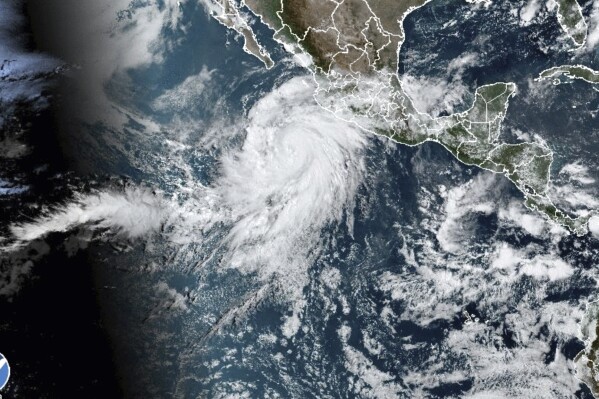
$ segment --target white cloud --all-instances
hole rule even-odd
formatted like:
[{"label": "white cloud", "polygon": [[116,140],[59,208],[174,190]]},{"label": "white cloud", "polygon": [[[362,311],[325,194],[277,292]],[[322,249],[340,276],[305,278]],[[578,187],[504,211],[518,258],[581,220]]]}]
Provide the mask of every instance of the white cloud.
[{"label": "white cloud", "polygon": [[447,70],[448,74],[452,74],[460,78],[463,74],[466,68],[470,67],[477,64],[478,59],[478,55],[475,53],[467,53],[469,52],[463,54],[459,57],[452,60],[448,65]]},{"label": "white cloud", "polygon": [[210,83],[215,70],[210,70],[204,65],[202,69],[198,74],[187,77],[184,81],[175,87],[166,91],[153,101],[153,109],[163,111],[188,111],[198,106],[207,87]]},{"label": "white cloud", "polygon": [[520,19],[523,26],[528,26],[534,18],[538,13],[542,5],[542,3],[538,0],[529,0],[527,4],[520,10]]},{"label": "white cloud", "polygon": [[587,185],[594,183],[595,179],[589,176],[589,172],[588,167],[578,161],[576,162],[570,163],[563,166],[559,173],[561,175],[565,175],[569,177],[569,178],[582,184]]},{"label": "white cloud", "polygon": [[11,253],[2,253],[2,257],[0,257],[0,296],[10,297],[18,292],[24,282],[29,276],[34,266],[35,262],[39,260],[50,252],[51,248],[46,242],[35,242],[30,244],[27,248]]},{"label": "white cloud", "polygon": [[511,270],[515,268],[523,259],[522,254],[506,243],[501,243],[498,247],[496,252],[496,256],[492,263],[492,267],[495,268],[505,270]]},{"label": "white cloud", "polygon": [[595,237],[599,238],[599,216],[593,216],[589,219],[588,224],[589,230]]},{"label": "white cloud", "polygon": [[156,311],[160,313],[166,311],[185,312],[189,312],[189,308],[187,304],[187,300],[186,296],[179,292],[175,288],[170,287],[166,282],[162,281],[155,285],[156,294],[160,297],[161,302],[159,307]]},{"label": "white cloud", "polygon": [[469,224],[463,219],[470,214],[475,213],[489,214],[494,211],[496,206],[488,197],[489,192],[495,184],[496,180],[495,176],[489,173],[482,173],[462,186],[457,186],[449,190],[445,199],[444,211],[445,217],[437,232],[437,239],[443,250],[452,253],[458,253],[466,249],[462,242],[463,238],[471,235]]},{"label": "white cloud", "polygon": [[[21,1],[4,1],[0,6],[0,102],[4,108],[10,107],[14,101],[27,101],[30,106],[40,109],[47,106],[47,99],[40,93],[52,82],[49,77],[60,64],[56,59],[41,53],[28,50],[27,36],[24,31],[26,27],[26,19],[22,12],[23,5]],[[4,122],[0,117],[0,128]]]},{"label": "white cloud", "polygon": [[[508,314],[497,329],[482,323],[472,323],[459,330],[450,330],[447,350],[454,350],[467,357],[473,380],[473,388],[463,397],[474,398],[546,398],[569,397],[579,389],[579,382],[575,377],[572,363],[561,354],[561,347],[557,347],[555,355],[547,360],[551,349],[549,342],[541,337],[547,330],[552,338],[560,339],[564,333],[573,336],[576,332],[576,322],[581,312],[567,305],[547,303],[540,308],[531,309],[528,304],[518,304],[516,309]],[[511,331],[513,341],[511,349],[502,344],[503,329]]]},{"label": "white cloud", "polygon": [[259,101],[251,110],[245,129],[246,135],[242,150],[229,153],[222,160],[222,174],[213,190],[222,200],[220,205],[227,209],[233,224],[227,240],[233,254],[232,261],[234,265],[245,268],[254,268],[260,265],[256,272],[267,275],[282,273],[289,279],[306,268],[297,264],[298,260],[305,262],[309,252],[318,245],[320,232],[326,223],[340,220],[344,211],[352,203],[363,172],[362,150],[366,144],[365,138],[355,126],[340,121],[317,105],[312,96],[314,86],[302,77],[289,81]]},{"label": "white cloud", "polygon": [[493,3],[492,0],[466,0],[467,3],[469,3],[477,5],[483,5],[485,8],[490,6]]},{"label": "white cloud", "polygon": [[571,265],[562,260],[558,257],[547,255],[541,255],[543,256],[538,256],[529,261],[525,262],[521,270],[521,273],[540,279],[546,278],[552,281],[564,279],[570,277],[574,271]]},{"label": "white cloud", "polygon": [[[176,245],[202,245],[208,236],[218,240],[220,249],[225,249],[220,265],[253,275],[268,284],[279,281],[281,298],[291,304],[291,312],[283,321],[282,330],[286,337],[292,337],[301,327],[303,306],[302,289],[308,281],[308,268],[323,249],[322,229],[329,224],[342,221],[344,216],[353,212],[356,191],[362,180],[364,169],[363,153],[367,142],[362,132],[352,124],[343,122],[319,106],[313,98],[314,84],[311,79],[300,77],[288,81],[258,101],[249,112],[246,119],[223,129],[235,131],[244,138],[240,148],[226,149],[219,161],[220,168],[212,186],[202,187],[190,180],[188,189],[194,193],[181,203],[169,218],[164,229],[166,238]],[[338,284],[338,272],[331,268],[322,276],[326,284]],[[169,162],[180,163],[178,157],[169,157]],[[222,134],[222,125],[216,134]]]},{"label": "white cloud", "polygon": [[[77,83],[76,89],[71,92],[71,99],[78,107],[78,118],[87,121],[94,121],[99,119],[112,126],[119,128],[128,121],[127,115],[135,115],[140,123],[146,124],[148,128],[156,130],[156,126],[136,113],[129,104],[117,104],[108,97],[106,91],[107,82],[118,76],[122,79],[128,78],[124,73],[128,70],[162,62],[164,51],[169,48],[168,36],[163,34],[166,27],[185,29],[180,24],[181,10],[176,1],[168,1],[150,0],[142,2],[127,0],[65,0],[57,3],[52,15],[59,15],[70,23],[59,24],[54,36],[64,38],[59,47],[67,61],[79,67],[70,73]],[[123,11],[128,12],[124,18],[116,18]]]},{"label": "white cloud", "polygon": [[[427,353],[426,358],[419,360],[418,365],[407,365],[402,372],[402,379],[412,390],[411,397],[430,396],[429,390],[448,381],[472,381],[472,387],[463,397],[566,397],[578,389],[579,383],[575,377],[572,362],[561,353],[563,345],[577,335],[577,323],[580,318],[580,309],[586,298],[570,298],[554,301],[543,301],[552,287],[564,285],[553,283],[569,279],[577,279],[576,266],[560,256],[559,244],[565,233],[524,208],[519,199],[513,199],[497,185],[501,180],[490,174],[481,174],[465,184],[435,193],[427,192],[430,207],[420,207],[428,221],[417,226],[401,227],[403,246],[415,249],[410,272],[387,272],[380,276],[379,288],[389,301],[397,304],[397,315],[386,307],[380,315],[392,329],[397,321],[409,320],[424,328],[440,320],[463,320],[459,328],[448,328],[446,337],[434,345],[421,342],[415,337],[401,348],[407,351],[420,345],[418,353]],[[481,242],[472,216],[477,213],[497,212],[499,228],[495,237],[491,234],[488,242]],[[508,237],[509,243],[500,239],[512,224],[539,238],[527,243]],[[438,219],[438,201],[443,198],[443,216]],[[475,306],[475,311],[466,318],[463,313],[468,306]],[[432,244],[435,233],[440,245]],[[430,233],[429,237],[421,238],[425,231]],[[412,235],[411,227],[419,232]],[[458,357],[460,362],[448,361]],[[558,346],[552,354],[555,341]]]},{"label": "white cloud", "polygon": [[424,77],[425,76],[418,77],[406,74],[401,76],[402,88],[410,97],[414,105],[418,111],[436,116],[445,111],[450,114],[454,112],[455,108],[463,104],[465,96],[468,94],[468,89],[460,80],[454,81],[450,81],[446,78]]},{"label": "white cloud", "polygon": [[[307,280],[307,268],[321,249],[321,231],[328,223],[340,221],[346,212],[352,212],[355,193],[361,181],[364,168],[362,154],[367,142],[356,126],[340,121],[316,104],[312,96],[314,89],[313,81],[295,77],[257,102],[249,113],[248,118],[229,128],[245,136],[242,148],[227,149],[219,162],[221,170],[213,185],[205,188],[190,176],[184,187],[169,200],[141,188],[132,188],[122,192],[106,190],[90,194],[79,194],[72,201],[47,212],[31,222],[12,226],[11,231],[20,244],[41,238],[52,232],[66,232],[82,226],[92,229],[109,229],[126,237],[135,238],[160,230],[172,245],[201,244],[217,223],[225,226],[226,237],[219,231],[216,238],[228,249],[222,264],[270,281],[272,277],[283,278],[291,299],[298,299]],[[167,164],[182,168],[179,147],[170,145],[164,158]],[[294,319],[301,314],[301,300],[293,310]]]},{"label": "white cloud", "polygon": [[[572,298],[560,302],[538,301],[547,295],[547,284],[571,276],[573,268],[553,253],[533,245],[522,249],[499,243],[490,257],[480,257],[471,261],[464,261],[463,256],[438,259],[436,266],[433,259],[427,259],[427,267],[418,267],[416,273],[398,275],[386,272],[381,279],[380,289],[404,309],[401,315],[390,315],[399,320],[409,320],[423,327],[438,319],[455,320],[456,315],[463,314],[465,304],[474,304],[483,320],[477,320],[474,314],[469,321],[463,319],[460,328],[449,328],[447,337],[427,350],[427,358],[420,360],[417,367],[407,366],[405,372],[409,376],[403,380],[415,389],[411,396],[426,396],[426,389],[450,381],[472,380],[473,386],[464,397],[531,397],[538,398],[567,396],[578,389],[578,382],[574,376],[571,363],[561,353],[560,346],[577,335],[577,323],[580,319],[580,304],[571,302]],[[522,295],[522,279],[523,275],[533,275],[534,279],[526,285],[526,294]],[[547,355],[551,350],[550,343],[555,340],[558,344],[555,355],[546,363]],[[449,272],[453,275],[453,283],[448,286],[444,281]],[[507,331],[511,336],[511,344],[504,341]],[[389,309],[381,313],[381,317],[389,317]],[[465,362],[449,362],[457,356]],[[506,271],[510,275],[503,278]]]},{"label": "white cloud", "polygon": [[537,214],[523,207],[521,202],[513,201],[508,205],[508,209],[500,208],[498,215],[501,219],[509,221],[526,231],[529,234],[537,237],[542,236],[547,229],[548,226],[546,221]]},{"label": "white cloud", "polygon": [[78,194],[74,200],[53,210],[31,222],[18,224],[11,226],[11,232],[20,244],[42,238],[53,232],[66,232],[84,225],[92,229],[109,229],[116,233],[131,238],[137,238],[159,229],[166,217],[166,208],[161,197],[153,194],[148,189],[140,189],[132,188],[124,192],[104,191],[92,194]]},{"label": "white cloud", "polygon": [[351,334],[351,328],[345,324],[338,329],[338,336],[342,343],[346,369],[358,380],[349,386],[357,396],[365,398],[378,398],[382,399],[399,397],[406,393],[400,384],[395,381],[395,377],[391,374],[378,369],[364,354],[349,345],[348,341]]},{"label": "white cloud", "polygon": [[299,315],[296,311],[292,314],[284,318],[284,321],[281,327],[282,334],[287,338],[292,338],[299,330],[301,326],[301,320]]},{"label": "white cloud", "polygon": [[421,112],[437,116],[444,111],[450,114],[454,113],[456,108],[464,104],[464,99],[470,92],[462,80],[462,75],[468,67],[475,65],[478,60],[478,56],[474,53],[465,53],[453,60],[448,64],[445,76],[438,77],[422,76],[414,76],[407,74],[401,76],[402,88],[410,97],[415,107]]},{"label": "white cloud", "polygon": [[556,180],[549,183],[549,192],[550,196],[559,207],[576,214],[586,214],[591,209],[599,209],[599,199],[597,199],[597,194],[595,186],[582,187],[569,183],[560,184]]},{"label": "white cloud", "polygon": [[522,249],[517,249],[506,243],[497,243],[492,262],[492,267],[498,269],[508,272],[513,279],[522,274],[541,279],[546,279],[554,281],[570,277],[574,271],[573,267],[564,261],[554,253],[541,253],[533,254],[538,250],[533,247]]},{"label": "white cloud", "polygon": [[588,27],[587,35],[587,39],[585,47],[589,51],[594,49],[599,41],[599,2],[593,0],[593,5],[590,13]]}]

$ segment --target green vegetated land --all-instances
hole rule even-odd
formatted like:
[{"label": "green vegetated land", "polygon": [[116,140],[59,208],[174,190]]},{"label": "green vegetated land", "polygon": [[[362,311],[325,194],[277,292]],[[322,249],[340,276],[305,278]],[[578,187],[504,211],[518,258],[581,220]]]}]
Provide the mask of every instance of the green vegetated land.
[{"label": "green vegetated land", "polygon": [[565,65],[563,66],[554,67],[543,71],[539,76],[537,80],[543,80],[553,78],[557,78],[561,76],[565,76],[571,79],[580,79],[592,84],[596,84],[599,83],[599,72],[592,70],[592,69],[582,65]]},{"label": "green vegetated land", "polygon": [[587,28],[580,5],[578,4],[577,0],[557,0],[558,8],[558,18],[567,34],[571,37],[575,44],[579,46],[585,43],[587,36]]},{"label": "green vegetated land", "polygon": [[594,397],[599,397],[599,361],[598,357],[599,351],[599,305],[595,302],[587,304],[587,309],[584,317],[581,323],[581,331],[585,344],[585,348],[575,357],[574,362],[576,366],[577,376],[580,379],[589,387]]},{"label": "green vegetated land", "polygon": [[[371,132],[388,137],[395,142],[412,146],[431,141],[441,144],[461,162],[505,175],[524,195],[525,205],[579,235],[588,233],[588,220],[596,213],[574,218],[557,208],[547,196],[553,153],[546,145],[537,142],[505,143],[500,141],[500,132],[510,99],[515,94],[516,86],[512,83],[501,82],[480,87],[476,90],[474,102],[468,110],[460,113],[436,118],[418,111],[403,89],[397,71],[400,53],[399,49],[404,40],[403,18],[415,8],[425,4],[430,0],[345,0],[339,4],[329,0],[245,0],[244,4],[275,32],[272,38],[284,44],[288,51],[309,56],[313,62],[310,68],[318,85],[315,96],[320,105],[344,120],[350,121]],[[597,354],[599,349],[599,307],[595,307],[587,316],[592,319],[593,338],[576,358],[579,378],[587,384],[595,396],[599,397],[599,390]],[[586,26],[577,0],[557,0],[559,24],[579,47],[586,39]],[[580,65],[567,65],[546,70],[536,80],[541,80],[563,76],[599,84],[599,73]],[[251,52],[264,61],[270,58],[255,45]],[[231,28],[247,36],[232,20],[228,21]],[[232,0],[214,0],[240,6]]]},{"label": "green vegetated land", "polygon": [[[524,193],[527,206],[542,213],[550,219],[567,227],[577,234],[586,234],[588,218],[573,218],[556,208],[548,196],[547,189],[553,155],[550,149],[538,143],[507,144],[499,142],[499,133],[507,110],[509,99],[516,92],[515,84],[502,82],[478,88],[472,107],[465,112],[441,118],[432,118],[419,113],[403,90],[396,72],[399,59],[398,49],[405,37],[400,22],[412,8],[424,5],[428,0],[399,1],[389,0],[346,0],[338,6],[335,2],[324,0],[292,0],[272,1],[248,0],[248,5],[274,29],[278,31],[277,38],[294,46],[314,59],[313,72],[318,76],[319,88],[317,98],[322,106],[376,134],[384,135],[397,142],[408,145],[417,145],[426,141],[438,141],[461,162],[504,174]],[[577,6],[570,1],[560,2],[560,11],[565,25],[574,26],[580,22],[576,14]],[[569,72],[590,76],[587,70],[575,68]]]},{"label": "green vegetated land", "polygon": [[[550,149],[539,143],[508,144],[500,142],[499,135],[510,97],[516,92],[515,84],[502,82],[478,87],[471,109],[461,113],[437,118],[419,112],[403,90],[397,71],[399,60],[399,49],[404,40],[402,21],[411,10],[425,4],[430,0],[346,0],[340,3],[327,0],[246,0],[245,5],[275,31],[274,38],[285,44],[290,51],[308,55],[313,61],[311,68],[318,85],[315,97],[321,106],[369,131],[406,145],[417,145],[427,141],[437,141],[463,163],[503,174],[517,186],[524,195],[526,205],[577,234],[586,234],[588,217],[573,218],[557,208],[549,198],[547,190],[553,154]],[[576,0],[558,0],[560,24],[577,40],[583,36],[576,36],[584,22]],[[599,78],[593,71],[581,66],[574,66],[560,71],[595,83]],[[560,70],[547,70],[542,78],[556,75]]]}]

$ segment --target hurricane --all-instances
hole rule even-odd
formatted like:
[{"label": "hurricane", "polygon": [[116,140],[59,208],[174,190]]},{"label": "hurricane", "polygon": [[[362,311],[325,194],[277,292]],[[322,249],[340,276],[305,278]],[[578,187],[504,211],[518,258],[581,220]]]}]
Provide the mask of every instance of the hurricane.
[{"label": "hurricane", "polygon": [[[328,224],[345,220],[351,224],[355,195],[364,174],[363,154],[368,141],[365,136],[355,125],[340,122],[335,116],[319,107],[313,98],[314,83],[307,77],[296,77],[284,83],[258,101],[243,119],[231,126],[242,139],[242,145],[224,152],[219,160],[218,177],[213,184],[203,186],[193,181],[185,182],[198,190],[181,203],[177,191],[168,198],[142,187],[130,187],[119,192],[112,188],[90,194],[76,193],[72,199],[53,208],[34,220],[11,226],[12,236],[21,246],[55,232],[69,232],[81,227],[95,231],[111,230],[118,239],[139,240],[154,234],[162,234],[173,247],[207,241],[205,235],[216,234],[222,241],[217,247],[227,247],[226,266],[247,273],[255,273],[265,280],[275,277],[283,277],[292,283],[286,286],[298,293],[306,282],[306,270],[320,250],[319,239],[322,229]],[[167,155],[165,169],[182,160],[175,154]],[[218,224],[225,226],[226,234],[213,227]]]},{"label": "hurricane", "polygon": [[297,263],[307,263],[307,253],[317,247],[320,230],[328,223],[340,221],[345,213],[351,217],[354,196],[363,175],[364,168],[362,154],[367,142],[364,135],[354,125],[341,123],[331,114],[319,107],[313,99],[313,85],[303,78],[297,78],[287,82],[259,101],[249,113],[244,129],[246,136],[241,150],[224,155],[222,162],[221,177],[213,189],[223,201],[232,225],[227,238],[234,266],[262,265],[266,267],[258,273],[295,273]]}]

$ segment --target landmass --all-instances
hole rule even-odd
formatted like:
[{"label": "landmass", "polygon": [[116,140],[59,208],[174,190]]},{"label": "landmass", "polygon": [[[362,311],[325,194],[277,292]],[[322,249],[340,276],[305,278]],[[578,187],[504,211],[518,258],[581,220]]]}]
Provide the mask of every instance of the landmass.
[{"label": "landmass", "polygon": [[[408,14],[432,0],[247,0],[239,4],[231,0],[215,0],[223,13],[215,15],[218,20],[246,37],[246,50],[261,59],[268,67],[270,58],[263,49],[258,50],[247,44],[249,24],[235,22],[246,8],[274,31],[273,38],[284,46],[287,51],[308,60],[307,67],[312,73],[317,86],[314,97],[321,106],[343,120],[351,122],[372,133],[385,136],[398,143],[414,147],[428,141],[439,143],[462,163],[505,175],[523,193],[525,205],[578,235],[588,234],[588,220],[599,213],[591,212],[585,216],[573,217],[554,206],[548,194],[553,153],[543,142],[504,143],[500,139],[500,131],[511,97],[517,92],[515,83],[501,82],[478,87],[472,106],[468,110],[448,116],[435,117],[418,111],[404,90],[397,71],[405,35],[402,22]],[[582,329],[587,347],[575,359],[578,377],[589,386],[595,397],[599,397],[599,367],[597,356],[599,349],[599,306],[591,303]],[[586,40],[588,30],[577,0],[553,0],[557,7],[557,14],[560,25],[576,46],[582,46]],[[592,84],[599,83],[599,73],[581,65],[565,65],[544,70],[536,80],[556,79],[563,75],[572,79],[581,79]]]},{"label": "landmass", "polygon": [[228,28],[235,30],[243,36],[244,40],[244,50],[250,54],[256,57],[263,62],[266,68],[270,69],[274,64],[269,54],[258,41],[254,32],[251,28],[248,16],[243,14],[238,6],[231,0],[219,0],[208,4],[219,6],[211,9],[213,17],[222,24]]},{"label": "landmass", "polygon": [[599,361],[598,357],[599,351],[599,305],[596,301],[587,305],[587,309],[580,328],[585,343],[585,347],[574,359],[577,377],[587,385],[591,391],[594,397],[599,397]]},{"label": "landmass", "polygon": [[548,79],[556,79],[563,75],[571,79],[579,79],[592,84],[599,84],[599,72],[595,71],[592,69],[582,65],[564,65],[562,66],[552,67],[541,72],[539,76],[534,81],[542,81]]},{"label": "landmass", "polygon": [[587,25],[584,19],[581,8],[577,0],[551,0],[557,5],[557,11],[558,21],[562,28],[571,39],[572,39],[576,46],[583,46],[587,37]]},{"label": "landmass", "polygon": [[[588,221],[595,213],[574,218],[556,207],[548,196],[548,186],[553,153],[545,144],[536,142],[511,144],[501,142],[499,135],[510,99],[516,93],[516,84],[503,82],[482,86],[477,89],[472,106],[466,111],[448,116],[436,117],[419,112],[403,89],[397,72],[404,38],[403,20],[407,15],[432,0],[249,0],[239,3],[234,0],[214,0],[222,12],[213,15],[220,22],[246,36],[246,28],[251,30],[249,22],[239,23],[243,10],[249,10],[274,31],[273,38],[280,43],[291,53],[305,58],[317,84],[315,99],[324,108],[343,120],[351,122],[372,133],[385,136],[398,143],[413,146],[429,141],[441,144],[461,162],[505,175],[524,194],[526,207],[541,213],[549,219],[564,226],[577,235],[588,233]],[[560,24],[578,46],[586,40],[586,25],[576,0],[558,0],[557,5]],[[262,50],[257,53],[246,45],[249,51],[264,61],[268,54]]]}]

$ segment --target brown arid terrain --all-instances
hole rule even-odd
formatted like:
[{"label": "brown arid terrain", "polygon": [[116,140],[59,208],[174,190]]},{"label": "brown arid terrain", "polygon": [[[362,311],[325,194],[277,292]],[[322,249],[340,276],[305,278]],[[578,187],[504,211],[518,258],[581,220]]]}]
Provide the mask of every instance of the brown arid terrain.
[{"label": "brown arid terrain", "polygon": [[[223,13],[214,15],[217,20],[245,37],[245,50],[262,60],[269,69],[274,63],[258,42],[242,10],[245,6],[274,32],[273,37],[293,54],[311,59],[306,66],[312,73],[318,85],[315,95],[316,101],[340,119],[354,123],[366,131],[389,138],[398,143],[413,146],[429,141],[438,142],[463,163],[505,175],[524,194],[526,206],[581,236],[588,231],[588,221],[595,213],[584,216],[573,217],[557,208],[547,194],[553,153],[544,143],[519,143],[510,146],[500,141],[499,136],[510,98],[516,91],[514,83],[500,82],[479,87],[472,108],[461,113],[437,118],[418,111],[404,90],[398,72],[401,46],[405,39],[403,23],[406,16],[432,0],[341,0],[248,0],[238,3],[233,0],[215,0]],[[578,3],[574,0],[554,2],[554,10],[564,32],[577,47],[586,40],[586,26]]]}]

